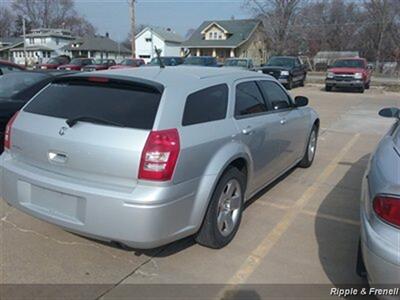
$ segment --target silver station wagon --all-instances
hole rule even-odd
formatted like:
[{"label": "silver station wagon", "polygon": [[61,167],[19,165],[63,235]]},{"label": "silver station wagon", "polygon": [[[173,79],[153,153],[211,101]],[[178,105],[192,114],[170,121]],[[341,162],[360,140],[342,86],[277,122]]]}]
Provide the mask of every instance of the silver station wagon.
[{"label": "silver station wagon", "polygon": [[316,149],[319,124],[319,119],[315,111],[308,107],[308,98],[298,96],[294,101],[281,85],[272,77],[254,72],[226,69],[184,66],[172,68],[154,67],[75,74],[57,79],[36,95],[8,124],[5,135],[5,151],[1,157],[1,196],[11,205],[31,215],[80,234],[101,240],[117,242],[135,248],[153,248],[193,234],[197,242],[208,247],[221,248],[231,241],[238,230],[245,202],[264,187],[295,166],[308,167],[312,164]]}]

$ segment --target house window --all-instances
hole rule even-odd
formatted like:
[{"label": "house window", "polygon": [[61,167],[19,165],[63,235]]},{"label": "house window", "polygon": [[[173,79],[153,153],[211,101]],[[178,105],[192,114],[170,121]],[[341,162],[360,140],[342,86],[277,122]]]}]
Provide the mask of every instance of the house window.
[{"label": "house window", "polygon": [[44,44],[46,43],[46,38],[41,38],[41,43]]},{"label": "house window", "polygon": [[29,38],[29,44],[34,44],[34,38]]},{"label": "house window", "polygon": [[151,42],[153,40],[150,38],[146,38],[146,40],[145,38],[146,42]]},{"label": "house window", "polygon": [[218,33],[216,32],[214,32],[214,39],[217,39],[218,37]]},{"label": "house window", "polygon": [[213,39],[212,38],[213,33],[211,32],[209,32],[209,39]]},{"label": "house window", "polygon": [[59,38],[56,38],[56,45],[59,45]]}]

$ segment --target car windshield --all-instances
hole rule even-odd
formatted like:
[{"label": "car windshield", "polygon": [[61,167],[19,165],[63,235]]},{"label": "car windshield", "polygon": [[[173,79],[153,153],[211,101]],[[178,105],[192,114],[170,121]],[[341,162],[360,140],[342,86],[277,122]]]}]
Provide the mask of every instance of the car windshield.
[{"label": "car windshield", "polygon": [[289,67],[293,67],[294,65],[294,60],[293,58],[279,57],[272,57],[267,63],[266,65],[269,66]]},{"label": "car windshield", "polygon": [[62,61],[58,58],[52,58],[46,63],[51,64],[58,64]]},{"label": "car windshield", "polygon": [[131,59],[126,59],[124,60],[119,64],[123,65],[127,65],[131,66],[135,65],[135,61]]},{"label": "car windshield", "polygon": [[37,73],[15,72],[17,73],[9,73],[5,75],[0,77],[0,97],[5,98],[9,98],[13,96],[24,89],[33,85],[43,79],[47,77],[45,74]]},{"label": "car windshield", "polygon": [[82,63],[82,59],[72,59],[70,63],[70,64],[75,65],[81,65]]},{"label": "car windshield", "polygon": [[205,58],[197,57],[189,57],[185,59],[184,64],[187,65],[205,65],[206,61],[206,59]]},{"label": "car windshield", "polygon": [[[178,64],[177,60],[175,58],[169,57],[162,57],[160,58],[164,65],[169,66],[174,66]],[[153,58],[150,62],[149,64],[152,65],[159,65],[159,59],[157,58]]]},{"label": "car windshield", "polygon": [[95,60],[94,64],[99,65],[107,64],[108,61],[103,59],[98,59],[96,60]]},{"label": "car windshield", "polygon": [[356,68],[363,68],[364,66],[364,64],[362,60],[351,59],[347,59],[345,60],[337,60],[333,65],[333,67],[339,67]]},{"label": "car windshield", "polygon": [[246,67],[247,66],[247,62],[246,60],[242,60],[238,59],[239,60],[232,60],[230,59],[226,61],[224,65],[225,66],[243,67]]}]

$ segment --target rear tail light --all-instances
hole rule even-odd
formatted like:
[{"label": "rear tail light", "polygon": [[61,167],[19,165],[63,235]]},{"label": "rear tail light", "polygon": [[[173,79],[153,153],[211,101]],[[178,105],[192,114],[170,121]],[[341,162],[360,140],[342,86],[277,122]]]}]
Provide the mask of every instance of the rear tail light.
[{"label": "rear tail light", "polygon": [[400,226],[400,198],[395,197],[391,196],[385,196],[381,195],[376,197],[373,202],[373,206],[374,210],[379,217],[391,225]]},{"label": "rear tail light", "polygon": [[11,136],[12,126],[18,114],[18,112],[16,112],[13,116],[8,122],[5,129],[4,138],[4,149],[10,149],[11,147]]},{"label": "rear tail light", "polygon": [[151,131],[148,137],[142,153],[139,172],[139,179],[161,181],[171,180],[178,157],[180,149],[179,135],[177,129],[168,129],[170,130],[155,131]]}]

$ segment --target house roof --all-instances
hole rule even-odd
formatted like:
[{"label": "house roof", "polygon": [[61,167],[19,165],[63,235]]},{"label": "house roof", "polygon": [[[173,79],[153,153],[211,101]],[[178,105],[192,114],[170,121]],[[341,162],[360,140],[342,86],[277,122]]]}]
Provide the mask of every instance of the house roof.
[{"label": "house roof", "polygon": [[5,38],[0,38],[0,51],[6,51],[21,45],[23,44],[23,38],[13,37],[3,37]]},{"label": "house roof", "polygon": [[36,29],[32,29],[30,33],[26,34],[26,37],[48,37],[50,36],[63,38],[68,39],[74,39],[74,38],[69,30],[60,29],[48,28],[40,28]]},{"label": "house roof", "polygon": [[[131,51],[122,45],[111,39],[107,37],[101,36],[89,36],[87,37],[79,38],[73,41],[68,45],[63,47],[64,50],[75,51],[93,51],[112,52],[131,53]],[[79,44],[79,47],[72,47],[73,44]]]},{"label": "house roof", "polygon": [[153,31],[157,36],[166,42],[181,43],[184,41],[184,38],[179,34],[172,30],[168,28],[165,28],[153,26],[149,26],[144,29],[138,34],[137,34],[135,38],[137,38],[145,32],[149,30]]},{"label": "house roof", "polygon": [[[261,23],[261,21],[254,19],[245,19],[241,20],[212,20],[203,22],[191,36],[187,41],[183,42],[182,46],[189,47],[218,47],[235,48],[249,39],[251,35],[254,31]],[[211,25],[211,24],[215,24],[225,29],[229,33],[227,39],[223,40],[206,40],[202,32],[205,29]]]},{"label": "house roof", "polygon": [[[26,47],[26,51],[53,51],[55,50],[46,46],[40,45],[34,46],[28,46]],[[16,48],[12,48],[11,51],[23,51],[24,49],[23,47],[20,47]]]},{"label": "house roof", "polygon": [[0,39],[0,44],[6,44],[11,45],[21,43],[23,42],[23,38],[21,37],[3,37],[1,38]]}]

